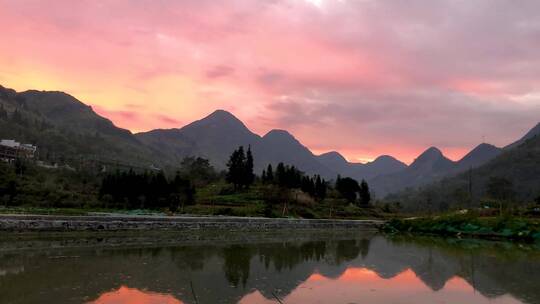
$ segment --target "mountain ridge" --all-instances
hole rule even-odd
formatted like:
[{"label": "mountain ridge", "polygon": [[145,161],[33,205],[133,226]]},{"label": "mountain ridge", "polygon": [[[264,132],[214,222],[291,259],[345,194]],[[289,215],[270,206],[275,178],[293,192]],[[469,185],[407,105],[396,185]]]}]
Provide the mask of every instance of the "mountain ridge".
[{"label": "mountain ridge", "polygon": [[[70,95],[59,91],[44,91],[30,90],[19,93],[13,90],[0,86],[0,102],[10,113],[17,108],[30,120],[53,126],[54,133],[63,136],[58,149],[68,154],[87,153],[99,154],[174,167],[186,156],[199,156],[208,158],[217,169],[224,169],[230,153],[240,145],[251,147],[255,155],[255,172],[261,172],[269,163],[274,165],[281,162],[293,165],[309,174],[319,174],[328,179],[335,178],[338,174],[368,181],[378,197],[401,190],[406,187],[418,187],[437,180],[446,176],[458,174],[469,169],[483,165],[505,152],[536,138],[540,132],[540,123],[527,132],[522,138],[502,149],[485,143],[478,145],[460,160],[454,161],[448,159],[437,147],[431,147],[422,152],[409,166],[391,156],[381,155],[371,162],[365,163],[350,162],[337,151],[315,155],[288,131],[281,129],[274,129],[261,136],[251,131],[243,122],[230,112],[219,109],[200,119],[178,128],[152,130],[133,134],[129,131],[115,126],[113,122],[95,113],[92,108]],[[1,136],[35,143],[57,152],[45,139],[55,142],[51,137],[51,129],[38,126],[24,126],[7,120],[2,122],[4,127]]]}]

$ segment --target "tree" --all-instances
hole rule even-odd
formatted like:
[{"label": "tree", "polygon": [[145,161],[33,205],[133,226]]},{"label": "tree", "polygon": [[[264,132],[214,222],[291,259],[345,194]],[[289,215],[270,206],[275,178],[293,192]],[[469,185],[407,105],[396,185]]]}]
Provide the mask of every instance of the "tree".
[{"label": "tree", "polygon": [[269,183],[273,183],[274,179],[274,175],[272,166],[273,165],[269,164],[266,171],[266,178]]},{"label": "tree", "polygon": [[233,151],[227,164],[228,170],[226,177],[226,180],[234,185],[234,189],[236,190],[243,187],[248,187],[254,182],[255,176],[253,172],[254,162],[252,153],[250,147],[248,147],[247,153],[244,153],[244,149],[241,145],[237,150]]},{"label": "tree", "polygon": [[7,119],[8,115],[7,116],[7,112],[4,108],[3,104],[0,104],[0,119]]},{"label": "tree", "polygon": [[254,161],[250,146],[248,146],[248,149],[246,154],[246,158],[245,162],[243,166],[243,177],[242,182],[243,186],[249,188],[249,186],[253,184],[255,177],[254,173],[253,172],[254,165]]},{"label": "tree", "polygon": [[174,213],[178,208],[180,204],[183,212],[183,207],[187,204],[189,205],[194,203],[195,199],[194,200],[195,192],[195,188],[190,181],[190,180],[182,178],[179,172],[177,172],[173,181],[171,185],[171,195],[169,203],[169,209]]},{"label": "tree", "polygon": [[316,181],[315,184],[315,196],[320,199],[323,200],[326,198],[327,190],[327,185],[325,180],[323,179],[321,179],[320,175],[317,175]]},{"label": "tree", "polygon": [[345,198],[348,202],[352,203],[356,201],[357,195],[360,189],[360,187],[357,181],[353,179],[348,177],[342,178],[339,175],[338,178],[336,182],[336,189],[340,194],[343,198]]},{"label": "tree", "polygon": [[209,160],[204,158],[198,157],[185,157],[182,161],[180,165],[180,171],[181,175],[190,180],[198,186],[202,186],[206,185],[217,178],[216,170],[210,165]]},{"label": "tree", "polygon": [[242,145],[237,150],[233,151],[227,164],[228,170],[226,177],[227,182],[232,183],[235,190],[241,187],[243,179],[244,171],[245,155]]},{"label": "tree", "polygon": [[264,168],[261,174],[261,179],[263,183],[267,183],[266,171]]},{"label": "tree", "polygon": [[307,176],[303,176],[301,182],[301,187],[300,187],[303,192],[308,194],[312,196],[313,198],[315,195],[315,184],[312,178],[311,178]]},{"label": "tree", "polygon": [[279,186],[285,186],[286,184],[286,175],[285,166],[284,164],[280,162],[277,166],[276,171],[276,175],[275,177],[276,181]]},{"label": "tree", "polygon": [[103,178],[101,186],[99,190],[99,198],[105,203],[116,203],[125,208],[162,208],[167,207],[173,212],[177,210],[180,205],[190,204],[194,203],[195,188],[191,181],[183,177],[178,171],[173,179],[168,179],[162,172],[156,173],[137,173],[130,169],[127,173],[118,171]]},{"label": "tree", "polygon": [[360,186],[359,190],[360,204],[362,206],[367,206],[371,200],[371,196],[368,184],[367,183],[365,180],[362,180]]}]

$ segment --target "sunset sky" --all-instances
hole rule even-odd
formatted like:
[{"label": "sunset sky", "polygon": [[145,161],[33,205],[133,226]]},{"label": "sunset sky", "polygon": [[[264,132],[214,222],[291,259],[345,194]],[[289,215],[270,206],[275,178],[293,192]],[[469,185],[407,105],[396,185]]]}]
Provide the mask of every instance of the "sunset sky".
[{"label": "sunset sky", "polygon": [[30,89],[66,91],[86,103],[118,125],[136,132],[159,128],[180,127],[217,109],[228,110],[244,121],[251,130],[261,135],[274,128],[287,129],[315,153],[337,150],[352,161],[370,160],[381,154],[390,154],[408,163],[429,146],[438,146],[449,158],[456,159],[484,140],[502,147],[518,138],[540,121],[540,1],[454,0],[443,1],[313,0],[195,0],[191,1],[143,0],[58,0],[52,1],[0,0],[0,85],[20,91]]}]

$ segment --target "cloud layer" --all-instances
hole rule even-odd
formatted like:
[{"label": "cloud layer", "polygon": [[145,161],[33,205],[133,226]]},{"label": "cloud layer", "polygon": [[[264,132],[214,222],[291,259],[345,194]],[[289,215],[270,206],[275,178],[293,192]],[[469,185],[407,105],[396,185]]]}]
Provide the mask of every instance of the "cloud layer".
[{"label": "cloud layer", "polygon": [[119,125],[135,131],[179,126],[219,108],[230,110],[260,134],[274,128],[288,129],[310,148],[318,152],[338,150],[352,160],[371,159],[381,154],[391,154],[408,162],[428,146],[436,145],[452,158],[458,158],[483,139],[498,145],[508,144],[540,120],[540,1],[454,1],[301,0],[159,1],[31,1],[0,0],[0,39],[0,84],[21,90],[30,88],[64,90],[92,105]]}]

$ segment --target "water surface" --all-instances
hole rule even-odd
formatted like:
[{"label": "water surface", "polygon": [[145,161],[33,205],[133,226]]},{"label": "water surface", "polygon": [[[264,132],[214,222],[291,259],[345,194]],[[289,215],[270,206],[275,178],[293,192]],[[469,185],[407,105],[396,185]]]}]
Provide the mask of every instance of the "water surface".
[{"label": "water surface", "polygon": [[98,304],[145,303],[240,303],[244,304],[283,303],[524,303],[540,303],[540,251],[536,247],[503,243],[425,238],[389,238],[373,234],[336,233],[220,234],[195,234],[163,233],[148,235],[99,235],[39,237],[3,237],[0,241],[0,303],[94,303]]}]

